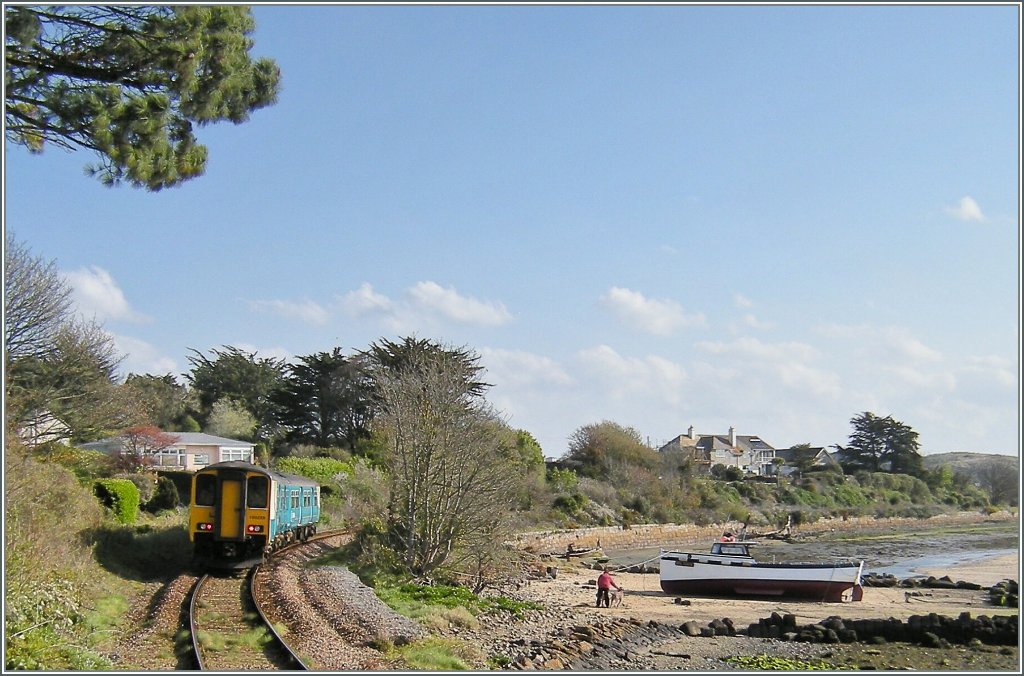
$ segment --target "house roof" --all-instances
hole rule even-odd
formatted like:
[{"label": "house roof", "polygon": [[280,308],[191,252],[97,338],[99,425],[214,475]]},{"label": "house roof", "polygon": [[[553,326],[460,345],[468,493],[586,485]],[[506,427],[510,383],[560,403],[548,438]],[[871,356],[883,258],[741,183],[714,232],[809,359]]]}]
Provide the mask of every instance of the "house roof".
[{"label": "house roof", "polygon": [[[167,432],[167,434],[177,437],[177,441],[170,445],[169,448],[197,445],[243,448],[255,448],[253,443],[208,434],[200,432]],[[99,441],[80,444],[79,447],[91,450],[102,450],[109,451],[119,447],[121,442],[121,436],[114,436]]]},{"label": "house roof", "polygon": [[254,443],[222,437],[200,432],[168,432],[179,439],[175,445],[207,445],[253,447]]}]

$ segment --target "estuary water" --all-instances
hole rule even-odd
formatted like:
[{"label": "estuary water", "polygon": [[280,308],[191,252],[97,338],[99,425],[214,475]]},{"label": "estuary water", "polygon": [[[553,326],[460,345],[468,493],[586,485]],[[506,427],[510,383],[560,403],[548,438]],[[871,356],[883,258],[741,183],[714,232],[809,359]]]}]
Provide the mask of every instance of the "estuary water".
[{"label": "estuary water", "polygon": [[[825,533],[800,537],[792,542],[765,540],[758,543],[752,550],[753,557],[762,562],[825,562],[851,560],[864,560],[866,572],[891,574],[901,579],[921,576],[920,569],[955,568],[958,564],[976,562],[984,559],[1018,552],[1020,544],[1019,521],[1000,524],[984,524],[951,532],[899,532],[867,534],[863,533]],[[649,561],[657,564],[660,548],[645,548],[629,550],[606,550],[610,565],[618,567]],[[709,551],[711,542],[703,546],[665,547],[689,551]]]}]

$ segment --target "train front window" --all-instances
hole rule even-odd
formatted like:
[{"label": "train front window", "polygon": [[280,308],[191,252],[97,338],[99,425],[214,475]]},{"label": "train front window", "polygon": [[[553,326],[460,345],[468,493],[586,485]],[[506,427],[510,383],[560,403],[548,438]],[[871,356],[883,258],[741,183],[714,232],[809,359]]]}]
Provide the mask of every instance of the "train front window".
[{"label": "train front window", "polygon": [[201,474],[196,476],[195,482],[196,486],[195,491],[195,501],[197,505],[206,506],[210,506],[214,505],[216,492],[216,476],[211,474]]},{"label": "train front window", "polygon": [[252,476],[248,478],[247,497],[247,506],[251,508],[257,508],[261,509],[266,508],[268,504],[269,482],[267,477],[263,476]]}]

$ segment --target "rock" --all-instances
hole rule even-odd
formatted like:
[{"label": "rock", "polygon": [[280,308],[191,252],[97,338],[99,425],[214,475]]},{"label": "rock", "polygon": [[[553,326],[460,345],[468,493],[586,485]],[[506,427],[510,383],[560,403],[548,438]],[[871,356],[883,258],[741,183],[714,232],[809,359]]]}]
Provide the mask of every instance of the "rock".
[{"label": "rock", "polygon": [[697,622],[693,621],[686,622],[680,627],[684,633],[688,636],[692,637],[696,637],[701,635],[701,627]]}]

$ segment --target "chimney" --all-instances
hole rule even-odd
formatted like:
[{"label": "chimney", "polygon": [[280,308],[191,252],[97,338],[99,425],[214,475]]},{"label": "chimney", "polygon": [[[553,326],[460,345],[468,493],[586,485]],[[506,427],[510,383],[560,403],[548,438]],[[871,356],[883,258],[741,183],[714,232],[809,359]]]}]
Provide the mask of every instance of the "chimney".
[{"label": "chimney", "polygon": [[734,427],[730,426],[728,435],[729,437],[729,445],[735,447],[735,432]]},{"label": "chimney", "polygon": [[696,438],[695,435],[695,431],[693,426],[691,425],[688,430],[687,437],[692,440]]}]

